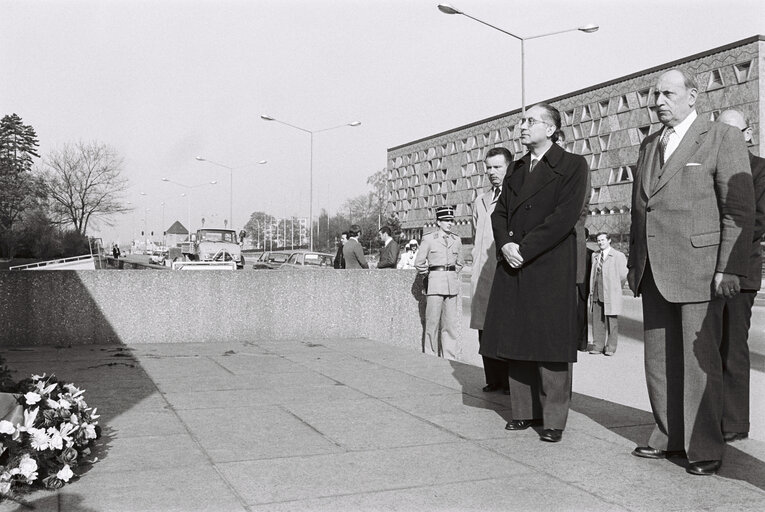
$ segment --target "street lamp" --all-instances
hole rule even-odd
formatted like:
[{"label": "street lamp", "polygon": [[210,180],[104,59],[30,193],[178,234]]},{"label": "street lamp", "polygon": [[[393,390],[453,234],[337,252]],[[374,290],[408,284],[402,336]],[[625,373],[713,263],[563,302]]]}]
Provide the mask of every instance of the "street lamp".
[{"label": "street lamp", "polygon": [[[195,160],[202,162],[206,162],[217,166],[229,169],[230,175],[230,213],[229,217],[230,225],[231,229],[234,229],[233,218],[233,170],[236,168],[240,168],[245,166],[233,167],[207,159],[201,156],[196,156]],[[261,165],[269,163],[266,160],[261,160],[256,163]]]},{"label": "street lamp", "polygon": [[[208,182],[200,184],[193,185],[189,185],[175,181],[165,177],[163,177],[160,181],[171,183],[183,187],[187,189],[192,189],[201,187],[209,185],[213,185],[217,184],[217,180],[212,180]],[[182,193],[181,197],[187,197],[187,206],[188,224],[187,229],[188,233],[189,241],[191,240],[191,233],[190,210],[190,197],[189,193]]]},{"label": "street lamp", "polygon": [[567,29],[538,35],[523,37],[517,35],[474,17],[448,4],[438,4],[439,11],[446,14],[456,14],[465,16],[473,20],[497,30],[514,38],[521,42],[521,94],[522,98],[521,117],[525,119],[525,51],[524,44],[526,40],[535,39],[567,32],[576,31],[580,31],[586,33],[592,33],[598,30],[599,26],[594,24],[590,24],[575,28]]},{"label": "street lamp", "polygon": [[304,132],[310,134],[310,142],[309,195],[309,238],[310,250],[313,251],[313,164],[313,138],[314,134],[350,126],[355,127],[362,125],[360,121],[356,121],[326,128],[315,130],[309,130],[280,120],[266,114],[262,114],[260,118],[266,121],[273,121],[293,128]]}]

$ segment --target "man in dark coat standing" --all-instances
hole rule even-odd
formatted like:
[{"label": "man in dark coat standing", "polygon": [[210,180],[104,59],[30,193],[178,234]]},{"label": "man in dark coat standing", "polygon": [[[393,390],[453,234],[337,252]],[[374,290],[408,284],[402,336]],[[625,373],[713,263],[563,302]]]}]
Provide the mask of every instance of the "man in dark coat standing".
[{"label": "man in dark coat standing", "polygon": [[399,253],[399,246],[392,236],[392,229],[388,226],[383,226],[379,231],[379,235],[384,245],[380,253],[379,261],[377,267],[379,269],[386,269],[384,268],[396,269]]},{"label": "man in dark coat standing", "polygon": [[571,363],[576,361],[578,336],[577,321],[577,247],[575,227],[581,213],[587,190],[588,167],[583,157],[566,152],[554,142],[561,124],[559,111],[546,104],[539,104],[528,109],[521,125],[521,141],[530,151],[514,164],[514,171],[503,181],[503,191],[492,215],[493,232],[501,262],[496,272],[487,309],[481,352],[508,359],[512,418],[505,429],[522,430],[539,423],[545,427],[539,439],[550,442],[559,442],[566,424],[571,396]]},{"label": "man in dark coat standing", "polygon": [[343,248],[348,238],[348,232],[346,231],[341,234],[336,255],[334,261],[333,265],[335,269],[345,269],[346,267],[343,252]]}]

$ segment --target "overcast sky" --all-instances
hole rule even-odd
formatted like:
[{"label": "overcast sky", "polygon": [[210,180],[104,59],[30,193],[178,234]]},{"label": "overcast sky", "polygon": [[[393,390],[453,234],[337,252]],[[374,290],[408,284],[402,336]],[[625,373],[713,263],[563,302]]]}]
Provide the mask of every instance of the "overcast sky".
[{"label": "overcast sky", "polygon": [[[137,212],[117,218],[115,227],[99,229],[106,243],[118,239],[124,244],[145,225],[158,233],[177,219],[185,225],[190,204],[193,229],[202,216],[219,225],[229,216],[229,170],[195,161],[196,154],[233,167],[234,228],[240,229],[253,210],[265,210],[278,216],[308,215],[310,149],[308,134],[258,117],[263,113],[312,131],[359,120],[363,125],[317,133],[314,137],[314,214],[324,207],[334,214],[345,200],[367,192],[366,177],[386,166],[386,149],[520,107],[520,42],[463,16],[441,14],[437,0],[202,0],[40,1],[0,0],[0,116],[15,113],[37,130],[42,155],[66,142],[95,140],[113,146],[124,158],[124,174],[131,181],[127,199]],[[573,32],[526,42],[526,103],[549,98],[765,32],[765,3],[760,0],[577,0],[544,1],[456,0],[451,5],[524,37],[594,23],[601,27],[594,35]],[[190,203],[180,196],[185,188],[161,181],[162,176],[190,186],[217,179],[217,185],[193,189]]]}]

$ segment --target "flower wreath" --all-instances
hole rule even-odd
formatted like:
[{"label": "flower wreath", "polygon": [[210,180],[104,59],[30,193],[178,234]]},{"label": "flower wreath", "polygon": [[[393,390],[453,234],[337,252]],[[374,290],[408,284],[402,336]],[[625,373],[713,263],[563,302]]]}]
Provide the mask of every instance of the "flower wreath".
[{"label": "flower wreath", "polygon": [[97,458],[89,459],[93,442],[100,437],[96,409],[88,406],[84,399],[84,391],[71,384],[61,385],[53,375],[48,376],[44,374],[33,376],[18,383],[13,394],[0,393],[0,426],[0,500],[4,497],[13,497],[16,491],[39,486],[49,489],[58,489],[76,477],[75,468],[84,464],[92,464]]}]

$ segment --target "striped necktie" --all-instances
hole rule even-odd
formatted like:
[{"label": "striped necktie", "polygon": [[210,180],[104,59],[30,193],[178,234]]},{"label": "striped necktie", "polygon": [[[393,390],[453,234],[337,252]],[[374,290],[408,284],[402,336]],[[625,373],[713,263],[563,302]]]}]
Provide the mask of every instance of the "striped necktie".
[{"label": "striped necktie", "polygon": [[661,138],[659,143],[660,149],[661,166],[663,166],[666,162],[665,154],[668,143],[671,136],[674,132],[674,128],[667,127],[664,131]]}]

